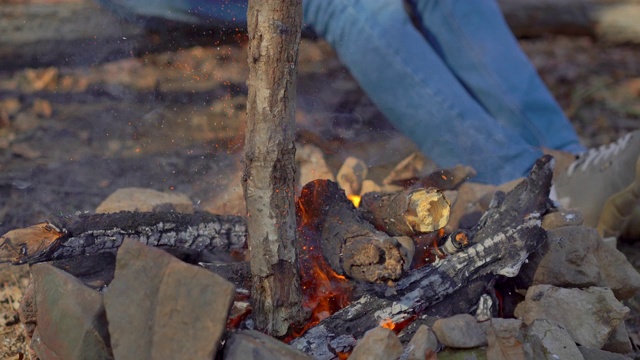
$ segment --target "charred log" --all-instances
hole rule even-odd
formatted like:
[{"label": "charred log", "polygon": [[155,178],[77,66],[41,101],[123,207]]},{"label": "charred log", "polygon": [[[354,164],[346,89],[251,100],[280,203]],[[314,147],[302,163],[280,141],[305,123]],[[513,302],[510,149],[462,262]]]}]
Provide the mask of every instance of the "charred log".
[{"label": "charred log", "polygon": [[334,270],[339,274],[344,274],[354,279],[372,282],[378,282],[390,280],[397,280],[410,263],[406,248],[401,244],[406,240],[399,237],[392,237],[376,229],[368,222],[359,216],[354,207],[338,184],[329,180],[316,180],[304,186],[298,201],[302,226],[306,227],[321,238],[320,243],[324,257]]},{"label": "charred log", "polygon": [[449,219],[450,205],[441,192],[434,188],[411,188],[393,193],[385,193],[371,192],[363,195],[358,210],[364,218],[374,225],[377,229],[383,231],[392,236],[411,236],[434,231],[443,228]]},{"label": "charred log", "polygon": [[170,212],[120,212],[109,214],[85,214],[69,217],[61,217],[53,220],[49,223],[40,224],[24,229],[13,230],[0,237],[0,262],[10,262],[14,264],[31,263],[64,259],[105,252],[115,253],[125,237],[150,245],[170,250],[175,254],[185,256],[192,256],[200,261],[210,261],[219,256],[227,255],[233,251],[242,251],[246,245],[247,231],[245,219],[241,217],[214,215],[207,213],[186,214]]},{"label": "charred log", "polygon": [[552,176],[553,160],[551,156],[545,156],[537,161],[529,177],[502,198],[497,200],[481,220],[472,233],[472,244],[467,250],[447,257],[432,266],[428,266],[412,271],[392,288],[379,288],[377,293],[365,296],[324,320],[291,343],[316,358],[334,358],[335,354],[331,344],[336,342],[337,334],[348,333],[359,339],[367,330],[379,325],[383,321],[390,320],[397,324],[413,320],[430,307],[446,298],[455,291],[470,283],[480,279],[488,281],[498,276],[514,277],[529,254],[542,244],[546,239],[546,232],[541,227],[541,217],[549,208],[550,204],[548,198]]}]

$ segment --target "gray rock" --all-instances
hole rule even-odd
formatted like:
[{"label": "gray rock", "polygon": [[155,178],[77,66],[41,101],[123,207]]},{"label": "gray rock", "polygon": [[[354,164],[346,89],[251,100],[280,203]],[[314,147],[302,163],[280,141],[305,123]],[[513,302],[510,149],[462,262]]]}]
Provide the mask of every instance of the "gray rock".
[{"label": "gray rock", "polygon": [[544,319],[537,319],[525,328],[525,334],[528,338],[535,336],[539,338],[544,349],[545,358],[550,360],[557,359],[582,359],[583,357],[573,339],[567,330],[555,323]]},{"label": "gray rock", "polygon": [[473,316],[468,314],[459,314],[446,318],[436,320],[433,325],[433,329],[439,341],[446,346],[456,348],[471,348],[486,345],[487,341],[485,331],[483,326],[479,324]]},{"label": "gray rock", "polygon": [[494,360],[506,360],[525,359],[525,349],[520,339],[519,340],[522,321],[518,319],[503,319],[497,318],[491,320],[486,330],[487,341],[488,345],[486,350],[487,358]]},{"label": "gray rock", "polygon": [[545,255],[541,259],[533,279],[533,284],[547,284],[562,287],[584,287],[595,286],[602,283],[601,273],[599,263],[595,255],[596,250],[598,246],[599,236],[595,230],[580,226],[565,226],[547,232],[548,236]]},{"label": "gray rock", "polygon": [[123,188],[117,190],[106,198],[96,209],[96,213],[110,213],[122,211],[141,211],[145,212],[156,211],[173,211],[185,213],[194,213],[192,201],[184,194],[177,192],[166,193],[151,189],[141,188]]},{"label": "gray rock", "polygon": [[625,354],[631,353],[632,349],[632,345],[629,336],[626,325],[623,321],[618,327],[616,327],[609,337],[602,349],[608,351],[616,353]]},{"label": "gray rock", "polygon": [[523,324],[521,319],[498,318],[494,318],[489,321],[489,326],[495,330],[497,335],[504,337],[516,337],[520,335]]},{"label": "gray rock", "polygon": [[48,264],[42,263],[31,267],[34,284],[35,299],[37,312],[37,326],[33,334],[32,347],[41,360],[55,359],[113,359],[109,346],[109,337],[103,303],[101,294],[85,286],[78,280],[69,274]]},{"label": "gray rock", "polygon": [[113,353],[119,359],[210,359],[215,355],[226,324],[227,315],[234,297],[234,286],[219,276],[202,268],[184,263],[164,251],[146,246],[138,242],[125,239],[117,254],[115,276],[105,295],[105,304]]},{"label": "gray rock", "polygon": [[[531,259],[532,266],[524,266],[522,277],[530,277],[533,285],[546,284],[562,287],[581,287],[598,286],[611,288],[617,298],[622,300],[630,298],[640,290],[640,275],[627,260],[625,256],[616,249],[604,243],[595,229],[581,226],[564,226],[548,231],[548,239],[544,247],[544,255],[534,255]],[[538,264],[537,268],[532,264]]]},{"label": "gray rock", "polygon": [[611,352],[598,349],[595,349],[583,346],[577,346],[582,355],[585,360],[631,360],[632,358],[616,353]]},{"label": "gray rock", "polygon": [[20,302],[19,312],[19,318],[24,327],[28,337],[31,338],[33,335],[37,322],[37,313],[35,293],[35,289],[33,281],[32,277],[26,289]]},{"label": "gray rock", "polygon": [[600,286],[605,286],[610,288],[618,299],[623,300],[631,299],[640,289],[640,275],[636,269],[630,264],[625,255],[613,247],[606,244],[600,240],[596,249],[595,255],[599,264],[603,280]]},{"label": "gray rock", "polygon": [[542,227],[546,230],[551,230],[567,226],[578,226],[583,224],[583,216],[581,212],[572,210],[563,209],[559,209],[559,210],[545,215],[542,220]]},{"label": "gray rock", "polygon": [[584,290],[559,288],[549,285],[536,285],[529,288],[524,301],[519,304],[515,310],[516,317],[522,319],[525,325],[530,325],[537,319],[548,319],[567,329],[574,341],[582,345],[600,349],[605,343],[612,331],[623,321],[629,310],[616,299],[610,289],[591,287]]},{"label": "gray rock", "polygon": [[377,327],[366,332],[362,339],[360,339],[349,357],[352,360],[368,360],[372,359],[387,360],[395,360],[403,353],[403,347],[400,341],[394,332],[384,327]]},{"label": "gray rock", "polygon": [[223,352],[223,360],[312,360],[310,356],[295,348],[267,335],[257,331],[249,330],[234,333],[228,338],[225,344]]},{"label": "gray rock", "polygon": [[437,354],[437,360],[487,360],[485,348],[459,349],[447,348]]},{"label": "gray rock", "polygon": [[438,348],[438,341],[433,331],[427,325],[421,325],[416,331],[404,350],[407,356],[402,359],[411,360],[423,360],[431,353],[435,354]]}]

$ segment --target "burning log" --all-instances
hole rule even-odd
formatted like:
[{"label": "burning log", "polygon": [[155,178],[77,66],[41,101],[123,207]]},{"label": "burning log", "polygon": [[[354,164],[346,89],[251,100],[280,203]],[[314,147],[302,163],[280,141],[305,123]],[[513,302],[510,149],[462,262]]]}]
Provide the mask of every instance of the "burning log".
[{"label": "burning log", "polygon": [[389,319],[396,324],[407,325],[429,307],[438,303],[457,290],[482,278],[488,281],[499,276],[514,277],[530,253],[546,240],[546,232],[541,227],[541,216],[551,207],[548,198],[551,182],[553,166],[553,157],[544,156],[536,162],[529,176],[505,196],[498,196],[495,202],[471,232],[471,245],[467,250],[447,257],[430,266],[426,266],[411,272],[396,284],[395,288],[379,288],[377,294],[368,294],[322,321],[291,344],[317,358],[326,359],[335,357],[334,345],[341,343],[339,334],[349,334],[358,339],[368,330]]},{"label": "burning log", "polygon": [[380,230],[392,236],[406,235],[411,236],[433,231],[443,228],[448,222],[450,211],[450,205],[441,192],[434,188],[411,188],[399,192],[382,194],[377,192],[371,192],[363,195],[358,209],[362,216]]},{"label": "burning log", "polygon": [[390,280],[397,280],[410,263],[410,259],[406,248],[401,245],[402,239],[392,237],[375,229],[371,224],[360,217],[352,203],[348,200],[344,192],[337,183],[327,180],[316,180],[303,187],[298,203],[301,226],[311,229],[312,233],[321,235],[320,245],[325,258],[337,274],[344,274],[354,279],[372,282],[380,282]]},{"label": "burning log", "polygon": [[60,217],[48,223],[37,224],[28,228],[13,230],[0,237],[0,263],[7,262],[14,264],[33,263],[70,258],[104,252],[116,252],[125,236],[148,245],[161,247],[185,255],[193,255],[206,260],[208,256],[235,251],[242,251],[246,243],[246,221],[243,217],[214,215],[206,213],[186,214],[170,212],[120,212],[108,214],[84,214],[72,217]]}]

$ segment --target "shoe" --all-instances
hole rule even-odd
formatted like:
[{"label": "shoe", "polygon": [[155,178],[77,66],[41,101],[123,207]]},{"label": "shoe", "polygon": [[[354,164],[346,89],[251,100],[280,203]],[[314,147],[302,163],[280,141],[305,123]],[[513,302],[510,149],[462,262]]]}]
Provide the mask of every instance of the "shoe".
[{"label": "shoe", "polygon": [[[634,207],[628,205],[637,203],[634,193],[640,184],[640,169],[635,169],[639,166],[640,144],[640,131],[636,131],[622,137],[615,142],[595,149],[591,149],[579,156],[577,160],[572,163],[565,172],[560,173],[554,180],[554,185],[559,202],[566,208],[575,208],[583,213],[585,225],[597,228],[601,218],[605,223],[601,227],[611,233],[620,233],[626,219],[631,213]],[[622,223],[618,225],[619,219]]]}]

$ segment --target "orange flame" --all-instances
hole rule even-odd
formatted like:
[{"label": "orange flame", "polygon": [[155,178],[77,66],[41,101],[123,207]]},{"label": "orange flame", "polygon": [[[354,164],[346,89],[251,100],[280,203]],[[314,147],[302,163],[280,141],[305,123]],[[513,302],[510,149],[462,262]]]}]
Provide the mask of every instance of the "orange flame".
[{"label": "orange flame", "polygon": [[322,197],[327,193],[327,181],[316,180],[309,186],[305,186],[297,201],[298,229],[299,240],[302,244],[299,258],[301,273],[301,282],[304,298],[303,308],[311,312],[311,318],[300,328],[294,330],[292,335],[284,340],[287,342],[303,334],[307,330],[337,311],[349,304],[353,285],[343,276],[336,273],[329,265],[323,257],[319,241],[321,237],[321,223],[325,216],[326,205],[327,200]]},{"label": "orange flame", "polygon": [[361,196],[357,195],[348,195],[347,197],[354,205],[357,209],[359,207],[361,200]]},{"label": "orange flame", "polygon": [[390,330],[392,330],[394,329],[396,324],[389,318],[385,319],[380,323],[380,325],[381,327],[386,328]]}]

